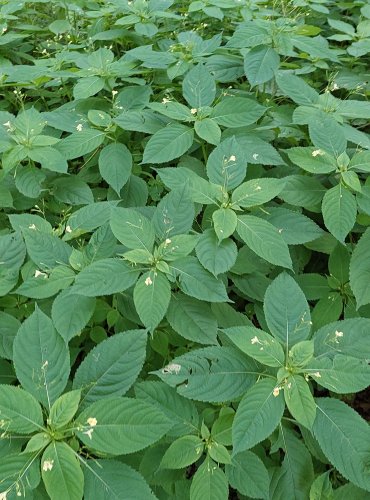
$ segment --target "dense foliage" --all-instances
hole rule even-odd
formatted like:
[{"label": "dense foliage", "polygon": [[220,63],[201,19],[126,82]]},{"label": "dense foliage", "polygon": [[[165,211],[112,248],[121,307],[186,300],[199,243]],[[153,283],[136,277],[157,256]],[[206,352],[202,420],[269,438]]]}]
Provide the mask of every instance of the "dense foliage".
[{"label": "dense foliage", "polygon": [[369,100],[370,2],[319,0],[177,0],[0,0],[0,359],[0,499],[106,500],[222,500],[231,499],[312,500],[367,500],[370,495],[370,429],[356,395],[370,385],[370,169]]}]

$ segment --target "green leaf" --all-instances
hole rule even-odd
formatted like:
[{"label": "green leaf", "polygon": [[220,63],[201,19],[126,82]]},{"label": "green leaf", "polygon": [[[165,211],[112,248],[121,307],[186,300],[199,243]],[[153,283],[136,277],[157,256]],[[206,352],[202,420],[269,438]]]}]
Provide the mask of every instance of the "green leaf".
[{"label": "green leaf", "polygon": [[123,491],[126,498],[139,498],[147,500],[156,500],[155,496],[142,476],[136,471],[129,466],[119,461],[113,460],[101,460],[91,459],[85,462],[84,472],[85,480],[84,499],[95,498],[101,500],[107,500],[118,499],[122,497]]},{"label": "green leaf", "polygon": [[92,76],[90,77],[80,78],[76,84],[73,88],[73,95],[74,99],[83,99],[87,98],[96,94],[103,89],[104,85],[104,79],[98,76]]},{"label": "green leaf", "polygon": [[284,272],[279,275],[271,284],[267,289],[264,302],[264,311],[267,324],[272,334],[282,342],[286,344],[287,348],[309,337],[311,328],[311,322],[310,309],[306,299],[302,291],[292,277]]},{"label": "green leaf", "polygon": [[72,205],[81,205],[90,204],[94,203],[94,199],[93,194],[88,184],[83,181],[74,175],[70,177],[62,177],[58,178],[53,181],[53,194],[56,199],[61,202]]},{"label": "green leaf", "polygon": [[287,72],[279,72],[276,76],[276,81],[279,87],[282,92],[296,103],[300,105],[306,106],[315,105],[319,100],[319,93],[310,86],[301,78],[297,76],[290,74]]},{"label": "green leaf", "polygon": [[229,481],[230,485],[243,495],[244,495],[254,498],[268,498],[270,479],[266,467],[260,458],[255,454],[249,451],[245,451],[237,454],[233,457],[231,465],[226,465],[225,471]]},{"label": "green leaf", "polygon": [[334,494],[331,482],[330,481],[330,471],[317,476],[310,489],[310,500],[334,500]]},{"label": "green leaf", "polygon": [[228,482],[224,473],[208,456],[206,459],[197,470],[193,477],[190,490],[190,500],[227,500],[229,493]]},{"label": "green leaf", "polygon": [[291,161],[296,165],[308,172],[315,174],[322,174],[334,172],[337,167],[337,163],[336,158],[324,150],[318,149],[314,147],[294,147],[284,151]]},{"label": "green leaf", "polygon": [[251,448],[268,437],[275,429],[279,423],[283,415],[285,405],[283,396],[277,388],[276,380],[270,378],[266,378],[260,380],[248,390],[240,402],[236,412],[232,428],[233,448],[233,452],[234,456],[243,451]]},{"label": "green leaf", "polygon": [[317,416],[313,428],[313,432],[321,447],[325,455],[339,472],[347,479],[361,488],[370,491],[369,450],[368,444],[370,441],[370,429],[366,421],[361,418],[354,410],[347,406],[344,402],[337,399],[324,398],[316,399],[317,409]]},{"label": "green leaf", "polygon": [[276,50],[268,46],[262,45],[254,47],[244,55],[244,70],[250,84],[252,86],[258,85],[266,82],[272,79],[275,73],[279,67],[280,61],[279,55]]},{"label": "green leaf", "polygon": [[367,388],[370,384],[370,367],[367,360],[361,360],[351,357],[338,354],[331,360],[327,358],[316,359],[311,362],[309,366],[305,368],[305,372],[307,373],[322,386],[336,393],[345,394],[358,392]]},{"label": "green leaf", "polygon": [[143,158],[143,163],[150,163],[155,164],[168,162],[183,155],[190,148],[193,143],[194,134],[194,130],[181,124],[173,123],[157,131],[149,140],[145,148]]},{"label": "green leaf", "polygon": [[198,460],[201,456],[203,452],[204,446],[203,440],[197,436],[191,435],[187,435],[179,438],[172,443],[166,451],[160,463],[160,467],[166,469],[179,469],[187,467]]},{"label": "green leaf", "polygon": [[263,364],[274,367],[278,367],[283,366],[285,358],[284,352],[280,344],[269,334],[252,326],[238,326],[222,330],[222,331],[240,350]]},{"label": "green leaf", "polygon": [[253,215],[243,215],[238,217],[237,230],[238,234],[251,250],[259,256],[271,263],[282,267],[291,268],[292,263],[288,247],[277,228],[271,224]]},{"label": "green leaf", "polygon": [[216,94],[216,89],[215,80],[203,64],[198,64],[188,72],[185,77],[182,84],[183,96],[190,106],[197,109],[206,106],[211,106]]},{"label": "green leaf", "polygon": [[131,174],[132,166],[132,156],[126,145],[119,143],[113,143],[106,146],[101,150],[99,157],[99,170],[103,179],[119,194],[122,188],[127,182]]},{"label": "green leaf", "polygon": [[201,349],[197,349],[174,359],[162,369],[152,372],[172,387],[177,387],[177,392],[185,397],[199,401],[220,402],[231,401],[241,396],[254,382],[259,372],[255,363],[231,347],[207,347]]},{"label": "green leaf", "polygon": [[296,419],[298,423],[310,429],[311,429],[316,417],[316,407],[315,402],[308,385],[304,378],[298,375],[291,375],[286,380],[284,387],[284,396],[288,409],[292,416]]},{"label": "green leaf", "polygon": [[70,422],[76,413],[78,409],[80,401],[81,395],[81,390],[74,390],[64,394],[57,399],[52,406],[50,412],[48,420],[49,425],[56,429],[62,428]]},{"label": "green leaf", "polygon": [[347,144],[343,128],[333,117],[322,111],[322,114],[317,114],[314,119],[309,120],[309,132],[312,142],[316,147],[328,152],[334,156],[337,157],[346,150]]},{"label": "green leaf", "polygon": [[247,164],[243,150],[238,143],[234,136],[233,136],[221,142],[211,153],[208,158],[206,167],[208,179],[213,183],[222,186],[224,190],[229,191],[235,188],[244,180],[247,169]]},{"label": "green leaf", "polygon": [[171,287],[169,281],[163,273],[154,271],[149,271],[140,277],[135,286],[133,294],[134,302],[138,315],[146,328],[153,332],[163,318],[168,308],[171,297]]},{"label": "green leaf", "polygon": [[19,320],[13,316],[4,312],[0,312],[0,358],[11,359],[13,358],[13,345],[14,339],[19,328],[21,324]]},{"label": "green leaf", "polygon": [[56,331],[51,320],[37,307],[35,311],[22,324],[15,338],[13,356],[15,370],[18,378],[23,387],[33,395],[45,406],[49,408],[59,396],[67,384],[70,370],[70,364],[69,353],[65,343]]},{"label": "green leaf", "polygon": [[246,208],[260,205],[275,198],[284,188],[285,183],[282,179],[266,178],[259,179],[252,179],[242,184],[233,191],[232,198],[232,203],[233,205]]},{"label": "green leaf", "polygon": [[80,427],[76,433],[79,439],[88,447],[93,450],[114,455],[133,453],[143,449],[157,441],[172,427],[173,423],[156,407],[143,401],[126,398],[116,398],[97,401],[85,409],[79,416],[76,423]]},{"label": "green leaf", "polygon": [[306,243],[315,240],[326,233],[312,220],[306,216],[298,212],[289,210],[282,207],[268,207],[261,217],[278,228],[285,242],[290,245],[296,245]]},{"label": "green leaf", "polygon": [[322,204],[322,211],[325,225],[330,232],[341,242],[344,242],[346,237],[353,227],[355,223],[357,212],[357,207],[355,198],[352,193],[341,184],[338,185],[330,189],[325,193]]},{"label": "green leaf", "polygon": [[76,276],[75,283],[72,289],[74,293],[89,297],[93,297],[111,294],[121,292],[131,287],[136,281],[141,271],[130,266],[122,260],[111,258],[106,258],[92,263],[86,267]]},{"label": "green leaf", "polygon": [[0,409],[1,423],[0,428],[8,432],[12,432],[20,434],[29,434],[33,432],[42,430],[43,426],[43,417],[41,408],[37,400],[29,393],[20,388],[8,385],[0,385]]},{"label": "green leaf", "polygon": [[[81,401],[80,406],[85,407],[91,403],[104,398],[124,395],[132,385],[141,371],[145,359],[147,338],[147,332],[144,330],[134,330],[116,334],[103,341],[91,350],[81,363],[76,372],[73,383],[73,389],[81,389]],[[98,364],[96,360],[100,360]]]},{"label": "green leaf", "polygon": [[206,271],[195,257],[186,257],[176,261],[169,267],[178,277],[180,289],[186,294],[197,299],[212,302],[224,302],[229,300],[225,286],[223,282],[215,277],[210,273]]},{"label": "green leaf", "polygon": [[25,280],[16,290],[17,294],[36,299],[42,299],[51,297],[61,290],[67,288],[73,281],[75,277],[73,270],[68,267],[62,265],[54,268],[48,276],[47,273],[41,273],[36,269],[35,274],[25,279]]},{"label": "green leaf", "polygon": [[83,500],[84,477],[78,459],[74,451],[65,442],[53,442],[48,446],[43,455],[41,461],[41,468],[42,476],[46,490],[52,500]]},{"label": "green leaf", "polygon": [[73,293],[73,288],[67,288],[60,293],[53,302],[52,311],[52,319],[55,327],[58,332],[64,339],[68,343],[75,335],[79,335],[90,319],[95,309],[96,302],[95,298],[85,296]]},{"label": "green leaf", "polygon": [[237,245],[229,238],[219,241],[215,232],[211,229],[207,229],[199,238],[196,248],[196,254],[203,267],[209,271],[215,276],[216,276],[230,270],[235,263],[237,256]]},{"label": "green leaf", "polygon": [[136,210],[129,208],[114,208],[111,213],[110,224],[113,233],[120,242],[126,247],[132,249],[136,249],[141,248],[151,252],[155,239],[155,235],[153,226],[148,219]]},{"label": "green leaf", "polygon": [[366,318],[353,318],[335,322],[324,326],[314,333],[313,339],[315,346],[315,356],[319,358],[328,357],[331,359],[338,354],[342,354],[360,359],[366,359],[370,357],[370,338],[366,333],[370,327],[370,319]]},{"label": "green leaf", "polygon": [[190,197],[190,191],[186,182],[181,188],[174,189],[162,198],[157,206],[152,220],[153,226],[158,237],[162,240],[166,239],[178,234],[186,234],[191,229],[195,215],[195,209]]},{"label": "green leaf", "polygon": [[237,222],[237,217],[236,213],[232,210],[228,208],[221,208],[214,211],[212,215],[213,222],[214,226],[214,230],[220,242],[233,234],[236,228]]},{"label": "green leaf", "polygon": [[295,500],[307,500],[310,488],[314,478],[314,473],[311,455],[303,443],[290,430],[285,428],[281,424],[280,428],[279,445],[285,452],[285,456],[281,467],[277,475],[273,477],[270,489],[277,498],[291,498]]},{"label": "green leaf", "polygon": [[210,308],[206,303],[187,296],[180,293],[178,293],[172,297],[166,316],[166,317],[172,328],[183,337],[194,342],[202,344],[217,344],[217,321]]},{"label": "green leaf", "polygon": [[199,137],[203,139],[207,142],[211,144],[215,145],[219,144],[221,137],[221,130],[214,119],[209,118],[205,118],[201,120],[195,121],[194,126],[195,131]]},{"label": "green leaf", "polygon": [[91,129],[87,129],[70,135],[64,139],[63,139],[54,147],[68,160],[78,158],[94,151],[103,143],[105,137],[105,133],[98,130]]},{"label": "green leaf", "polygon": [[15,499],[18,497],[17,492],[26,490],[25,493],[29,493],[29,486],[36,487],[35,480],[40,480],[39,467],[39,462],[35,458],[35,454],[27,453],[14,453],[1,457],[0,470],[0,485],[2,492],[7,494],[6,498]]},{"label": "green leaf", "polygon": [[170,418],[174,425],[168,433],[168,435],[175,436],[182,436],[189,433],[192,433],[197,430],[199,422],[199,418],[197,409],[195,403],[179,395],[175,389],[160,381],[150,381],[146,381],[135,384],[135,394],[137,399],[144,400],[160,409]]},{"label": "green leaf", "polygon": [[240,97],[226,97],[219,102],[213,109],[211,114],[211,118],[214,118],[219,125],[229,128],[236,128],[250,125],[256,122],[265,112],[266,108],[260,105],[256,100]]},{"label": "green leaf", "polygon": [[350,265],[350,284],[356,299],[357,308],[370,303],[370,228],[368,228],[358,241],[351,256]]}]

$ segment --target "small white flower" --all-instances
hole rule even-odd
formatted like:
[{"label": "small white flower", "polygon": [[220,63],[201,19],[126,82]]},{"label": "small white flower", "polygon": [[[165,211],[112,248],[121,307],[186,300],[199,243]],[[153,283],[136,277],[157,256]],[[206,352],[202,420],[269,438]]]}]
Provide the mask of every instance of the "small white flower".
[{"label": "small white flower", "polygon": [[260,156],[259,155],[258,153],[254,153],[252,156],[254,160],[258,160],[256,159]]},{"label": "small white flower", "polygon": [[97,419],[94,417],[90,417],[87,419],[87,423],[92,427],[96,426],[97,424]]},{"label": "small white flower", "polygon": [[165,98],[163,98],[162,101],[163,105],[164,104],[171,102],[171,99]]},{"label": "small white flower", "polygon": [[112,90],[112,95],[113,97],[118,94],[118,91],[114,90]]},{"label": "small white flower", "polygon": [[193,113],[193,115],[197,113],[198,109],[197,108],[192,108],[190,111],[192,115]]},{"label": "small white flower", "polygon": [[320,149],[316,149],[318,150],[314,150],[312,153],[312,155],[313,157],[320,156],[324,155],[324,152]]},{"label": "small white flower", "polygon": [[5,33],[7,31],[7,27],[3,27],[2,29],[2,33]]},{"label": "small white flower", "polygon": [[318,378],[321,378],[321,376],[320,372],[314,372],[312,375]]},{"label": "small white flower", "polygon": [[167,238],[164,243],[164,245],[165,247],[169,245],[170,244],[172,240],[168,238]]},{"label": "small white flower", "polygon": [[336,338],[341,337],[343,337],[344,333],[343,335],[343,332],[339,331],[335,331],[335,334]]},{"label": "small white flower", "polygon": [[44,472],[52,470],[54,462],[54,460],[45,460],[42,467]]},{"label": "small white flower", "polygon": [[76,129],[79,133],[80,132],[83,130],[83,126],[80,122],[76,127]]},{"label": "small white flower", "polygon": [[230,156],[228,161],[231,162],[235,162],[236,160],[236,156],[234,155],[232,155]]},{"label": "small white flower", "polygon": [[72,230],[70,226],[68,224],[65,229],[65,232],[68,233],[72,233]]},{"label": "small white flower", "polygon": [[4,123],[3,126],[9,129],[11,129],[12,126],[9,120],[8,122]]},{"label": "small white flower", "polygon": [[7,500],[7,497],[8,491],[3,491],[5,492],[1,492],[0,495],[0,500]]},{"label": "small white flower", "polygon": [[278,397],[280,392],[280,391],[279,387],[275,387],[273,391],[273,395],[274,397]]},{"label": "small white flower", "polygon": [[145,280],[145,285],[148,286],[152,285],[153,282],[152,281],[150,277],[148,276]]},{"label": "small white flower", "polygon": [[35,225],[36,224],[32,224],[28,226],[29,229],[36,230],[37,229]]},{"label": "small white flower", "polygon": [[170,374],[175,373],[176,375],[180,372],[181,368],[181,365],[175,363],[171,363],[162,369],[162,372],[163,374],[170,373]]},{"label": "small white flower", "polygon": [[251,341],[252,344],[256,344],[256,343],[260,344],[261,343],[257,336],[256,336],[252,338]]},{"label": "small white flower", "polygon": [[36,278],[41,277],[41,276],[45,278],[47,277],[47,274],[38,270],[36,270],[34,276]]},{"label": "small white flower", "polygon": [[88,439],[92,439],[92,434],[94,429],[92,428],[90,428],[90,429],[84,432],[83,434],[85,434],[90,438]]},{"label": "small white flower", "polygon": [[332,86],[332,91],[338,90],[340,88],[338,84],[334,82]]}]

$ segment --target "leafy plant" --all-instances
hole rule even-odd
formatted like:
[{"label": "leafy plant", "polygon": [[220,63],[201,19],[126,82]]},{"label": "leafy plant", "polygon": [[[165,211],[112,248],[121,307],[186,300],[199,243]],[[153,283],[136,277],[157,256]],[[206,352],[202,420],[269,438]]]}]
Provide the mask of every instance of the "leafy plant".
[{"label": "leafy plant", "polygon": [[224,0],[181,2],[174,0],[1,0],[0,5],[0,158],[0,499],[102,500],[106,499],[225,500],[229,498],[365,500],[370,492],[370,436],[368,407],[362,404],[370,384],[370,189],[369,88],[367,66],[370,49],[370,9],[367,2]]}]

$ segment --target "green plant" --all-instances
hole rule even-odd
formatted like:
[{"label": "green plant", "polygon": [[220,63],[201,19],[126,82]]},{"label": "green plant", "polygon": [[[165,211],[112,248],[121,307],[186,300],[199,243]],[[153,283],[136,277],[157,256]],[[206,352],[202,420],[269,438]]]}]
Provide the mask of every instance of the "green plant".
[{"label": "green plant", "polygon": [[325,0],[217,0],[185,2],[170,0],[0,0],[0,373],[0,499],[102,500],[106,499],[213,500],[239,499],[366,500],[370,491],[370,433],[366,406],[361,404],[370,384],[370,190],[369,87],[367,69],[370,46],[370,7],[365,0],[350,3]]}]

